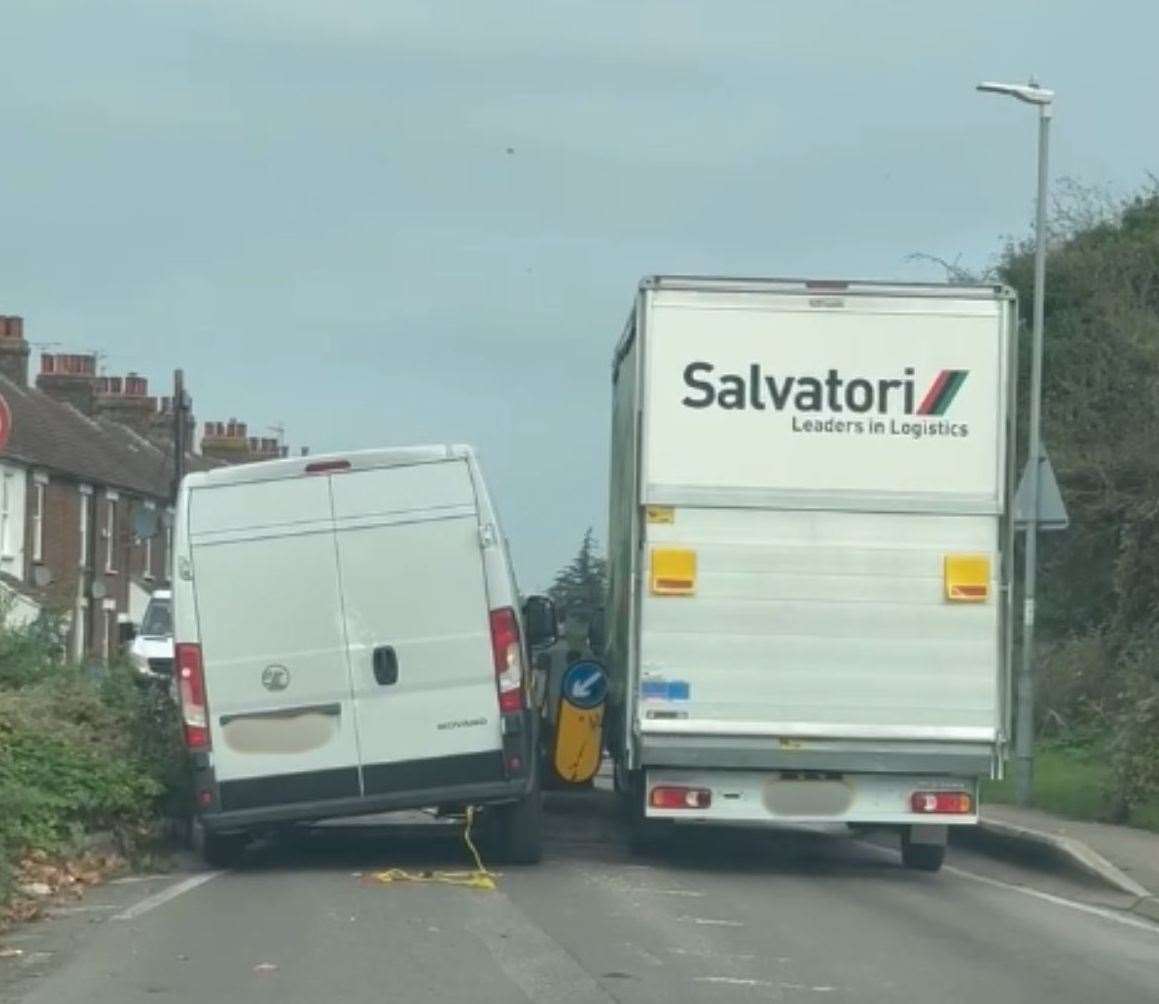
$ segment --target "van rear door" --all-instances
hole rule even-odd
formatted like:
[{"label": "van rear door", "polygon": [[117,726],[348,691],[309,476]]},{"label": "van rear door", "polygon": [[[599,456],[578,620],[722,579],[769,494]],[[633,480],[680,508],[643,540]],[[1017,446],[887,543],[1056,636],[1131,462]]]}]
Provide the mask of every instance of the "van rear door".
[{"label": "van rear door", "polygon": [[188,503],[197,618],[202,648],[215,768],[224,811],[360,795],[360,783],[354,712],[341,611],[328,478],[292,478],[194,488]]},{"label": "van rear door", "polygon": [[469,466],[464,458],[440,462],[357,470],[331,477],[338,557],[365,791],[369,795],[502,779],[501,735],[476,496]]}]

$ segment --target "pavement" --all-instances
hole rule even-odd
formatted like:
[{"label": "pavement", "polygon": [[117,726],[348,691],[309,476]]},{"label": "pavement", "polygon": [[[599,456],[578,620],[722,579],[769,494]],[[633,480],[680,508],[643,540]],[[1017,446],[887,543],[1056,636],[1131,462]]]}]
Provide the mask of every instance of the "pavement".
[{"label": "pavement", "polygon": [[1036,845],[1047,847],[1072,866],[1136,899],[1128,908],[1159,922],[1159,834],[1130,827],[1062,818],[1039,810],[995,804],[982,806],[982,830],[998,840],[1022,845],[1032,853]]},{"label": "pavement", "polygon": [[548,853],[539,867],[500,869],[495,892],[435,883],[378,883],[372,874],[392,866],[415,872],[469,867],[459,829],[443,822],[398,824],[383,817],[333,825],[255,848],[238,870],[210,872],[185,858],[172,874],[141,877],[95,890],[86,900],[5,939],[21,955],[0,962],[0,1003],[9,1004],[133,1004],[137,1002],[436,1002],[572,1004],[786,1001],[912,1002],[1159,1002],[1159,925],[1118,907],[1127,897],[1094,881],[953,846],[940,874],[902,870],[895,841],[854,839],[842,831],[690,829],[661,854],[633,857],[610,791],[599,789],[547,796]]}]

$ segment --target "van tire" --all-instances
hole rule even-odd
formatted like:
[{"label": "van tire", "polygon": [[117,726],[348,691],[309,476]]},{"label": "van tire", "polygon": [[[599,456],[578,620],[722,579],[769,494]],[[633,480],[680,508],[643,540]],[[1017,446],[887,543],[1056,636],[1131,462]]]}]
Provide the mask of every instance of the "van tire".
[{"label": "van tire", "polygon": [[537,782],[532,791],[520,801],[499,807],[497,811],[498,833],[498,854],[506,864],[536,864],[542,860],[543,832],[543,805],[540,787]]},{"label": "van tire", "polygon": [[917,870],[934,873],[940,870],[944,862],[946,848],[945,844],[920,844],[911,842],[908,828],[902,831],[901,844],[901,854],[903,866],[911,870]]},{"label": "van tire", "polygon": [[216,833],[206,830],[202,824],[195,823],[193,829],[193,841],[195,850],[206,864],[214,868],[231,868],[238,864],[249,842],[249,836],[244,833]]}]

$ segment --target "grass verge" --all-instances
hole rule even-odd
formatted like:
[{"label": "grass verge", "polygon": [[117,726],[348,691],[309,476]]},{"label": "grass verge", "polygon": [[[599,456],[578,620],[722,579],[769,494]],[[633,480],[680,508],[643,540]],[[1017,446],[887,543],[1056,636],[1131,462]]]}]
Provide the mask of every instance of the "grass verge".
[{"label": "grass verge", "polygon": [[[1036,751],[1032,803],[1034,807],[1067,818],[1105,822],[1113,821],[1114,805],[1109,793],[1113,788],[1109,756],[1101,743],[1078,745],[1041,743]],[[982,804],[989,802],[1015,804],[1014,779],[1008,774],[1003,781],[984,781],[982,787]],[[1131,811],[1128,825],[1159,832],[1159,799],[1152,799]]]}]

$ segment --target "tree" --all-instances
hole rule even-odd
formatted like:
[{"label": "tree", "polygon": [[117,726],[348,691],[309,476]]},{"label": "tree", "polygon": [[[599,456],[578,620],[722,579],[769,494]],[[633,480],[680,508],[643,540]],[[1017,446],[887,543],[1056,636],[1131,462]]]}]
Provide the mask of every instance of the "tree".
[{"label": "tree", "polygon": [[[1094,735],[1111,752],[1114,797],[1121,817],[1159,792],[1159,448],[1159,183],[1155,178],[1135,196],[1117,202],[1102,191],[1067,182],[1060,184],[1050,220],[1046,275],[1043,434],[1069,511],[1070,529],[1041,537],[1037,624],[1042,643],[1037,659],[1039,727],[1057,730],[1068,743]],[[1019,401],[1027,401],[1031,332],[1026,319],[1033,296],[1033,236],[1008,242],[992,266],[972,273],[955,262],[926,254],[915,257],[942,265],[949,281],[1003,282],[1017,289],[1023,320],[1019,334]],[[1019,471],[1025,459],[1026,407],[1019,408]]]},{"label": "tree", "polygon": [[578,553],[556,576],[548,592],[563,615],[569,619],[589,620],[603,607],[606,587],[606,558],[599,552],[593,530],[589,527],[584,534]]}]

